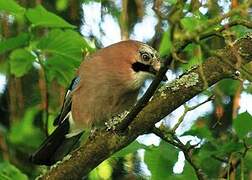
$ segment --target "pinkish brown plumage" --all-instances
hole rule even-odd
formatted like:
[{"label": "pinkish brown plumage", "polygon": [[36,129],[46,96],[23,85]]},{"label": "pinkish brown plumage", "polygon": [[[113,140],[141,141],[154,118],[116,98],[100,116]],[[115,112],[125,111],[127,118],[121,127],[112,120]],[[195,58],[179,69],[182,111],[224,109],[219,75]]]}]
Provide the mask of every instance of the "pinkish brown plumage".
[{"label": "pinkish brown plumage", "polygon": [[[55,120],[54,124],[58,126],[53,134],[49,136],[48,140],[44,142],[38,151],[33,156],[33,162],[41,164],[52,164],[59,158],[56,152],[60,149],[63,149],[61,143],[57,142],[57,146],[52,144],[60,138],[55,138],[57,131],[64,132],[60,134],[62,141],[68,141],[72,140],[74,145],[81,135],[83,129],[92,127],[93,126],[98,127],[105,126],[105,121],[113,116],[131,108],[135,103],[140,89],[146,79],[152,77],[159,70],[160,66],[159,56],[155,50],[146,44],[137,41],[129,40],[120,42],[99,50],[95,53],[84,60],[80,66],[77,73],[77,78],[74,79],[66,95],[64,103],[60,114]],[[50,153],[45,152],[47,149],[51,149]]]},{"label": "pinkish brown plumage", "polygon": [[135,87],[133,82],[135,77],[133,69],[131,67],[137,58],[137,52],[141,43],[134,41],[126,41],[116,44],[100,50],[82,63],[78,71],[78,75],[80,78],[80,84],[73,93],[72,108],[73,118],[77,127],[89,127],[94,124],[97,125],[104,125],[105,120],[108,120],[111,116],[124,111],[130,108],[135,103],[140,87]]}]

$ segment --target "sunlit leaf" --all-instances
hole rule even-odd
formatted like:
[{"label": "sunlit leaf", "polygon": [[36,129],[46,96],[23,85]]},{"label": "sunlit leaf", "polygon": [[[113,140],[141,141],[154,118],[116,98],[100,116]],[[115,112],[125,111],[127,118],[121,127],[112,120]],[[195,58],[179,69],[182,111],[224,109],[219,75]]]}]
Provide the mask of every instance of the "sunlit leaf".
[{"label": "sunlit leaf", "polygon": [[233,120],[234,126],[234,128],[238,136],[238,137],[242,139],[243,138],[250,132],[252,132],[252,116],[247,112],[245,112],[240,114]]},{"label": "sunlit leaf", "polygon": [[69,83],[73,77],[77,67],[78,67],[83,59],[83,52],[88,52],[92,50],[85,40],[77,32],[70,30],[63,31],[63,30],[56,29],[49,32],[47,36],[42,38],[38,43],[37,46],[41,51],[41,53],[45,55],[46,59],[45,64],[47,75],[49,80],[56,79],[60,84],[65,85]]},{"label": "sunlit leaf", "polygon": [[56,3],[56,7],[58,11],[63,11],[67,9],[69,1],[67,0],[57,0]]},{"label": "sunlit leaf", "polygon": [[9,38],[0,42],[0,54],[5,53],[5,52],[19,47],[24,46],[28,44],[29,36],[30,35],[26,33],[23,33],[19,34],[19,35],[15,37]]},{"label": "sunlit leaf", "polygon": [[17,77],[21,77],[22,76],[30,70],[32,66],[32,64],[35,60],[35,56],[34,56],[28,51],[24,49],[17,49],[12,52],[10,56],[10,67],[11,73],[17,76]]},{"label": "sunlit leaf", "polygon": [[27,18],[33,25],[34,26],[50,27],[67,28],[76,28],[74,27],[76,26],[72,25],[60,17],[55,14],[48,11],[47,11],[43,6],[39,5],[32,9],[28,9],[26,13],[25,14]]},{"label": "sunlit leaf", "polygon": [[1,162],[0,165],[0,179],[3,180],[28,180],[28,177],[24,174],[18,169],[14,166],[7,162]]},{"label": "sunlit leaf", "polygon": [[105,161],[99,165],[98,168],[98,172],[99,176],[105,178],[105,179],[109,179],[111,176],[112,172],[112,168],[108,161]]},{"label": "sunlit leaf", "polygon": [[170,4],[174,5],[175,4],[177,3],[177,0],[164,0],[166,1]]},{"label": "sunlit leaf", "polygon": [[162,57],[169,54],[171,50],[171,47],[172,43],[171,45],[170,35],[169,31],[167,31],[163,33],[161,42],[159,48],[159,52],[161,57]]},{"label": "sunlit leaf", "polygon": [[[200,27],[198,26],[202,26],[206,24],[207,22],[208,24],[207,17],[203,15],[200,11],[195,11],[197,12],[194,12],[192,16],[182,18],[181,20],[181,24],[185,30],[189,31],[190,32],[194,32]],[[209,28],[211,28],[210,26]]]},{"label": "sunlit leaf", "polygon": [[23,147],[27,152],[28,148],[31,152],[32,151],[39,146],[42,141],[44,137],[44,136],[40,129],[34,126],[33,122],[36,114],[38,113],[38,110],[36,109],[28,109],[25,114],[23,119],[18,121],[15,121],[11,127],[10,132],[8,135],[8,139],[11,143],[16,145],[19,149],[23,150]]},{"label": "sunlit leaf", "polygon": [[0,0],[0,11],[2,10],[13,14],[15,15],[19,15],[24,13],[25,12],[25,8],[24,8],[17,3],[16,1],[12,0]]},{"label": "sunlit leaf", "polygon": [[181,23],[183,27],[184,28],[189,31],[192,32],[196,30],[196,29],[200,24],[200,22],[198,18],[196,17],[183,17],[185,18],[181,19]]},{"label": "sunlit leaf", "polygon": [[100,179],[110,179],[112,174],[112,172],[113,170],[111,165],[110,165],[108,160],[106,160],[102,162],[99,166],[92,170],[90,174],[89,173],[89,178],[87,178],[93,180]]}]

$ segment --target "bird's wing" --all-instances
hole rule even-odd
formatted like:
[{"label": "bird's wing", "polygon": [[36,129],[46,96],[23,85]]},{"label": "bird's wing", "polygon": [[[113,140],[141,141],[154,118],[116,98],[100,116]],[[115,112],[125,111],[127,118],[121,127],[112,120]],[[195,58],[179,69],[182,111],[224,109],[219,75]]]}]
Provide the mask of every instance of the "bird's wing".
[{"label": "bird's wing", "polygon": [[65,155],[69,153],[78,142],[83,133],[83,131],[78,132],[71,136],[66,136],[69,132],[70,126],[70,118],[72,98],[72,94],[73,90],[75,90],[81,78],[77,77],[75,78],[74,78],[71,84],[66,93],[63,105],[60,113],[56,118],[54,121],[54,125],[57,125],[56,129],[47,138],[40,146],[36,152],[31,155],[31,161],[36,164],[52,165],[53,164],[57,161],[62,159]]},{"label": "bird's wing", "polygon": [[71,111],[72,97],[72,93],[76,88],[78,85],[80,81],[80,77],[76,76],[78,77],[76,77],[72,80],[71,84],[68,89],[65,95],[65,96],[62,108],[61,109],[60,113],[55,119],[53,124],[54,126],[59,125],[68,117]]}]

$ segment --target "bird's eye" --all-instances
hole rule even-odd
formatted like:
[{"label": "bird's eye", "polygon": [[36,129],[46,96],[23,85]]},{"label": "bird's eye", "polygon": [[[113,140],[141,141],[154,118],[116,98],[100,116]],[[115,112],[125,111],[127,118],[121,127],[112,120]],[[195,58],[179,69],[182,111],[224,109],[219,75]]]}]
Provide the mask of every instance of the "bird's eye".
[{"label": "bird's eye", "polygon": [[142,56],[143,61],[149,61],[150,59],[150,58],[149,54],[145,53],[144,53],[140,56]]}]

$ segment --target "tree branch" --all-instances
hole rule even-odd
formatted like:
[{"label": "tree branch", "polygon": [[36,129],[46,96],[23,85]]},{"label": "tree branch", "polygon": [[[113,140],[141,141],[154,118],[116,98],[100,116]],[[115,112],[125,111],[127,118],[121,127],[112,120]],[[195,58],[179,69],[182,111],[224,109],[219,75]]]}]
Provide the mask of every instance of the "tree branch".
[{"label": "tree branch", "polygon": [[201,77],[202,72],[208,85],[210,86],[223,79],[232,77],[235,73],[236,69],[224,62],[228,61],[233,64],[237,63],[236,53],[239,53],[242,59],[242,64],[249,63],[252,59],[252,34],[248,34],[247,36],[235,42],[232,50],[227,47],[219,52],[221,58],[215,56],[211,57],[202,64],[201,68],[196,67],[185,73],[176,80],[163,86],[157,90],[154,96],[134,119],[126,131],[122,134],[118,134],[112,131],[98,130],[93,137],[88,139],[81,147],[74,151],[61,162],[54,167],[41,177],[41,179],[80,179],[87,174],[94,168],[114,153],[128,145],[138,137],[138,136],[151,131],[155,124],[181,105],[201,92],[206,88],[204,85],[204,81]]},{"label": "tree branch", "polygon": [[[193,168],[199,180],[205,180],[206,178],[206,176],[200,168],[193,159],[192,155],[192,151],[194,148],[194,146],[188,147],[181,142],[174,134],[169,134],[171,135],[171,139],[169,138],[167,138],[167,133],[163,130],[160,128],[156,128],[154,127],[152,132],[168,143],[173,145],[180,149],[184,154],[185,158]],[[174,132],[169,132],[172,133]],[[175,142],[176,141],[178,142]]]},{"label": "tree branch", "polygon": [[[173,58],[179,59],[176,55],[189,44],[194,41],[195,41],[195,39],[199,38],[200,40],[208,38],[222,32],[228,27],[236,26],[237,25],[241,25],[252,29],[252,25],[251,21],[240,19],[241,20],[236,20],[232,21],[218,29],[217,30],[204,33],[199,36],[200,30],[199,31],[199,32],[194,34],[190,34],[190,36],[183,36],[182,40],[183,39],[182,43],[177,43],[174,48],[174,51],[165,59],[164,64],[159,71],[157,75],[151,84],[146,92],[143,96],[137,103],[130,112],[125,118],[125,120],[116,127],[116,131],[123,132],[129,125],[137,115],[146,105],[152,96],[162,80],[166,73],[169,68],[170,63],[171,63]],[[225,17],[227,17],[234,12],[226,14],[221,18],[217,18],[211,21],[212,22],[208,25],[215,23],[213,22],[217,23],[220,21]],[[203,28],[201,28],[201,32],[202,31],[206,30]],[[182,61],[183,63],[183,60],[179,60]]]}]

